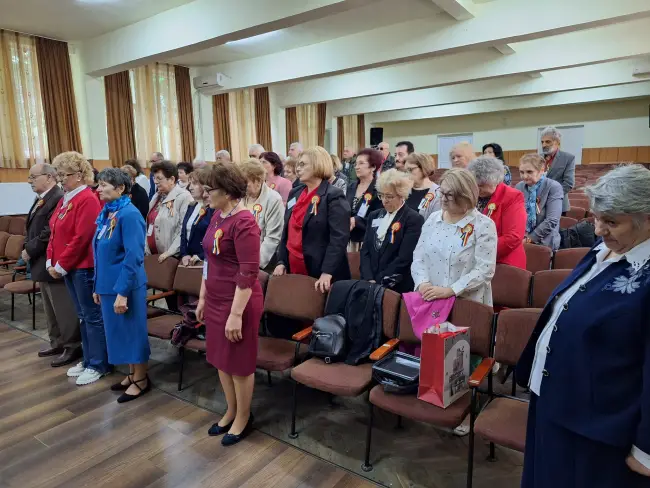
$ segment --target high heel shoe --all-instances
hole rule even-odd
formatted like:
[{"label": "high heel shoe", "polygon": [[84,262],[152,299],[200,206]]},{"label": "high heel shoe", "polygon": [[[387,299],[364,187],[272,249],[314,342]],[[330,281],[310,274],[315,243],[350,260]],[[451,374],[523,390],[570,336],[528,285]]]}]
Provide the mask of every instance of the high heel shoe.
[{"label": "high heel shoe", "polygon": [[110,389],[112,391],[126,391],[133,383],[130,373],[127,377],[129,383],[125,385],[120,382],[117,383],[111,386]]},{"label": "high heel shoe", "polygon": [[229,446],[237,444],[251,433],[253,429],[254,416],[250,413],[249,419],[245,427],[241,433],[236,435],[228,433],[222,438],[222,446]]},{"label": "high heel shoe", "polygon": [[208,435],[211,436],[219,436],[224,434],[228,432],[232,426],[234,421],[234,420],[225,426],[219,426],[218,423],[213,424],[209,430],[208,431]]},{"label": "high heel shoe", "polygon": [[[152,386],[151,381],[147,375],[143,379],[131,382],[139,389],[139,393],[136,395],[131,395],[125,392],[117,399],[117,403],[125,403],[136,399],[142,396],[150,391]],[[143,389],[137,384],[147,380],[147,384]]]}]

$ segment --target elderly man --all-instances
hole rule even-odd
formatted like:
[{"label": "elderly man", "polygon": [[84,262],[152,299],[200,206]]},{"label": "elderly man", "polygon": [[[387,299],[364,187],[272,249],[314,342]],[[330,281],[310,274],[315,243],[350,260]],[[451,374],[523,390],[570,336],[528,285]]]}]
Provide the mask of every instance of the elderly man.
[{"label": "elderly man", "polygon": [[569,153],[560,150],[561,140],[562,134],[554,127],[547,127],[542,131],[541,140],[542,152],[547,164],[547,177],[556,181],[562,185],[564,194],[564,199],[562,209],[564,215],[569,209],[568,193],[574,187],[575,181],[575,156]]},{"label": "elderly man", "polygon": [[288,156],[295,159],[299,159],[300,155],[303,151],[303,145],[299,142],[295,142],[291,144],[288,152]]},{"label": "elderly man", "polygon": [[231,157],[230,153],[226,150],[223,149],[216,152],[216,162],[229,162],[231,161]]},{"label": "elderly man", "polygon": [[196,171],[205,168],[207,165],[206,161],[203,160],[199,158],[195,158],[193,161],[192,166],[194,171]]},{"label": "elderly man", "polygon": [[406,157],[410,154],[414,152],[414,145],[409,141],[399,141],[396,145],[395,169],[401,171],[405,171],[405,165]]},{"label": "elderly man", "polygon": [[266,152],[265,151],[264,147],[260,144],[254,144],[249,147],[249,157],[259,159],[262,153]]},{"label": "elderly man", "polygon": [[342,173],[346,176],[349,183],[354,182],[357,178],[355,169],[356,157],[356,149],[349,146],[345,146],[342,153],[343,158],[342,163]]},{"label": "elderly man", "polygon": [[52,165],[39,163],[31,167],[28,181],[37,196],[28,214],[26,225],[27,234],[22,258],[29,263],[33,280],[40,284],[49,337],[50,345],[38,352],[39,357],[59,356],[50,363],[54,368],[72,363],[81,357],[81,341],[78,317],[66,286],[62,279],[55,280],[46,270],[46,252],[51,231],[49,221],[64,193],[57,184],[56,171]]},{"label": "elderly man", "polygon": [[390,147],[389,143],[385,142],[381,142],[378,146],[378,148],[382,155],[383,160],[380,168],[377,173],[379,174],[384,171],[391,169],[395,167],[395,161],[394,157],[390,153]]},{"label": "elderly man", "polygon": [[[150,181],[149,200],[151,200],[157,191],[156,185],[154,181],[153,173],[150,173],[149,180]],[[149,163],[150,166],[155,163],[163,161],[164,157],[162,153],[158,152],[154,152],[151,157]]]}]

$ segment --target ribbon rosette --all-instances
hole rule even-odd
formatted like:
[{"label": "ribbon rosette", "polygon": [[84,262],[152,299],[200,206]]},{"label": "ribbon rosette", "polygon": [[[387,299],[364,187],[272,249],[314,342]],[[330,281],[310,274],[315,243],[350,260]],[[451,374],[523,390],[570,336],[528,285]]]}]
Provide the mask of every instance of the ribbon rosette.
[{"label": "ribbon rosette", "polygon": [[213,254],[217,255],[220,254],[220,241],[223,236],[223,232],[222,229],[217,229],[214,236],[213,249]]},{"label": "ribbon rosette", "polygon": [[173,217],[174,215],[173,201],[171,201],[166,203],[166,206],[170,213],[170,217]]},{"label": "ribbon rosette", "polygon": [[318,205],[320,201],[320,197],[318,195],[314,195],[316,196],[312,197],[311,204],[311,214],[315,216],[317,215],[318,211]]},{"label": "ribbon rosette", "polygon": [[258,223],[259,223],[259,218],[263,209],[262,205],[258,203],[254,205],[252,211],[253,215]]},{"label": "ribbon rosette", "polygon": [[110,221],[108,235],[108,236],[106,237],[110,239],[114,230],[115,229],[117,220],[116,217],[112,217]]},{"label": "ribbon rosette", "polygon": [[428,192],[424,197],[422,202],[421,205],[421,209],[427,209],[429,205],[434,198],[435,197],[434,193],[430,192]]},{"label": "ribbon rosette", "polygon": [[275,191],[276,185],[275,183],[271,183],[270,186],[270,187],[273,191],[274,189]]},{"label": "ribbon rosette", "polygon": [[194,225],[196,225],[200,220],[206,213],[206,212],[205,208],[201,208],[199,211],[198,215],[195,220],[193,224]]},{"label": "ribbon rosette", "polygon": [[536,202],[536,213],[539,214],[541,213],[540,206],[540,201],[541,201],[539,197],[537,197]]},{"label": "ribbon rosette", "polygon": [[490,203],[487,207],[488,211],[487,213],[487,217],[491,217],[492,213],[496,210],[497,206],[495,203]]},{"label": "ribbon rosette", "polygon": [[394,244],[395,236],[396,232],[397,232],[401,229],[401,225],[400,222],[396,222],[392,224],[391,229],[390,243],[393,244]]},{"label": "ribbon rosette", "polygon": [[38,208],[44,205],[44,201],[43,199],[39,199],[39,201],[37,203],[37,208]]},{"label": "ribbon rosette", "polygon": [[472,235],[474,230],[474,226],[471,224],[467,224],[463,229],[462,227],[461,235],[462,247],[466,246],[470,236]]},{"label": "ribbon rosette", "polygon": [[364,195],[364,199],[367,206],[372,198],[372,194],[370,193],[365,193]]},{"label": "ribbon rosette", "polygon": [[65,211],[64,212],[59,214],[59,219],[62,220],[72,208],[73,207],[72,203],[69,203],[65,209]]}]

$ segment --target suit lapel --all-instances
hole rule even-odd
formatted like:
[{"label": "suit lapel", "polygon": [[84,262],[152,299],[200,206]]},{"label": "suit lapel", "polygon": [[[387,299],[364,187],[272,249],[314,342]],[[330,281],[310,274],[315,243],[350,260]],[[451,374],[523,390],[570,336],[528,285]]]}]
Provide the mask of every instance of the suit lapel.
[{"label": "suit lapel", "polygon": [[40,199],[38,196],[37,196],[32,205],[29,212],[27,220],[27,227],[29,227],[34,216],[37,211],[35,208]]},{"label": "suit lapel", "polygon": [[[317,211],[323,211],[323,205],[325,205],[325,197],[329,183],[327,180],[323,180],[317,190],[316,194],[319,198],[317,205]],[[314,203],[310,202],[303,221],[303,233],[305,228],[306,228],[310,220],[313,215],[313,209]]]},{"label": "suit lapel", "polygon": [[[403,220],[404,214],[406,210],[406,203],[398,211],[395,217],[391,223],[387,231],[381,246],[380,251],[380,255],[384,253],[388,248],[391,244],[390,243],[391,229],[392,225],[399,221],[402,230],[404,226]],[[397,234],[394,239],[397,240]],[[385,217],[386,213],[383,214]]]}]

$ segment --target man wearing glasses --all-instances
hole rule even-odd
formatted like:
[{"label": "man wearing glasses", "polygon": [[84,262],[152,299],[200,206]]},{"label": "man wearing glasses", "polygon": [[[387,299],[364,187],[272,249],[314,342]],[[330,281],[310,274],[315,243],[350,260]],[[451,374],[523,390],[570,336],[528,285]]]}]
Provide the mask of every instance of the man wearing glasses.
[{"label": "man wearing glasses", "polygon": [[79,320],[63,279],[54,279],[46,269],[46,254],[50,232],[49,221],[64,193],[57,184],[56,171],[52,165],[40,163],[31,167],[28,181],[37,196],[28,214],[26,225],[27,234],[22,257],[30,266],[33,280],[40,284],[50,343],[38,353],[39,358],[57,356],[51,364],[54,368],[72,363],[81,357]]}]

